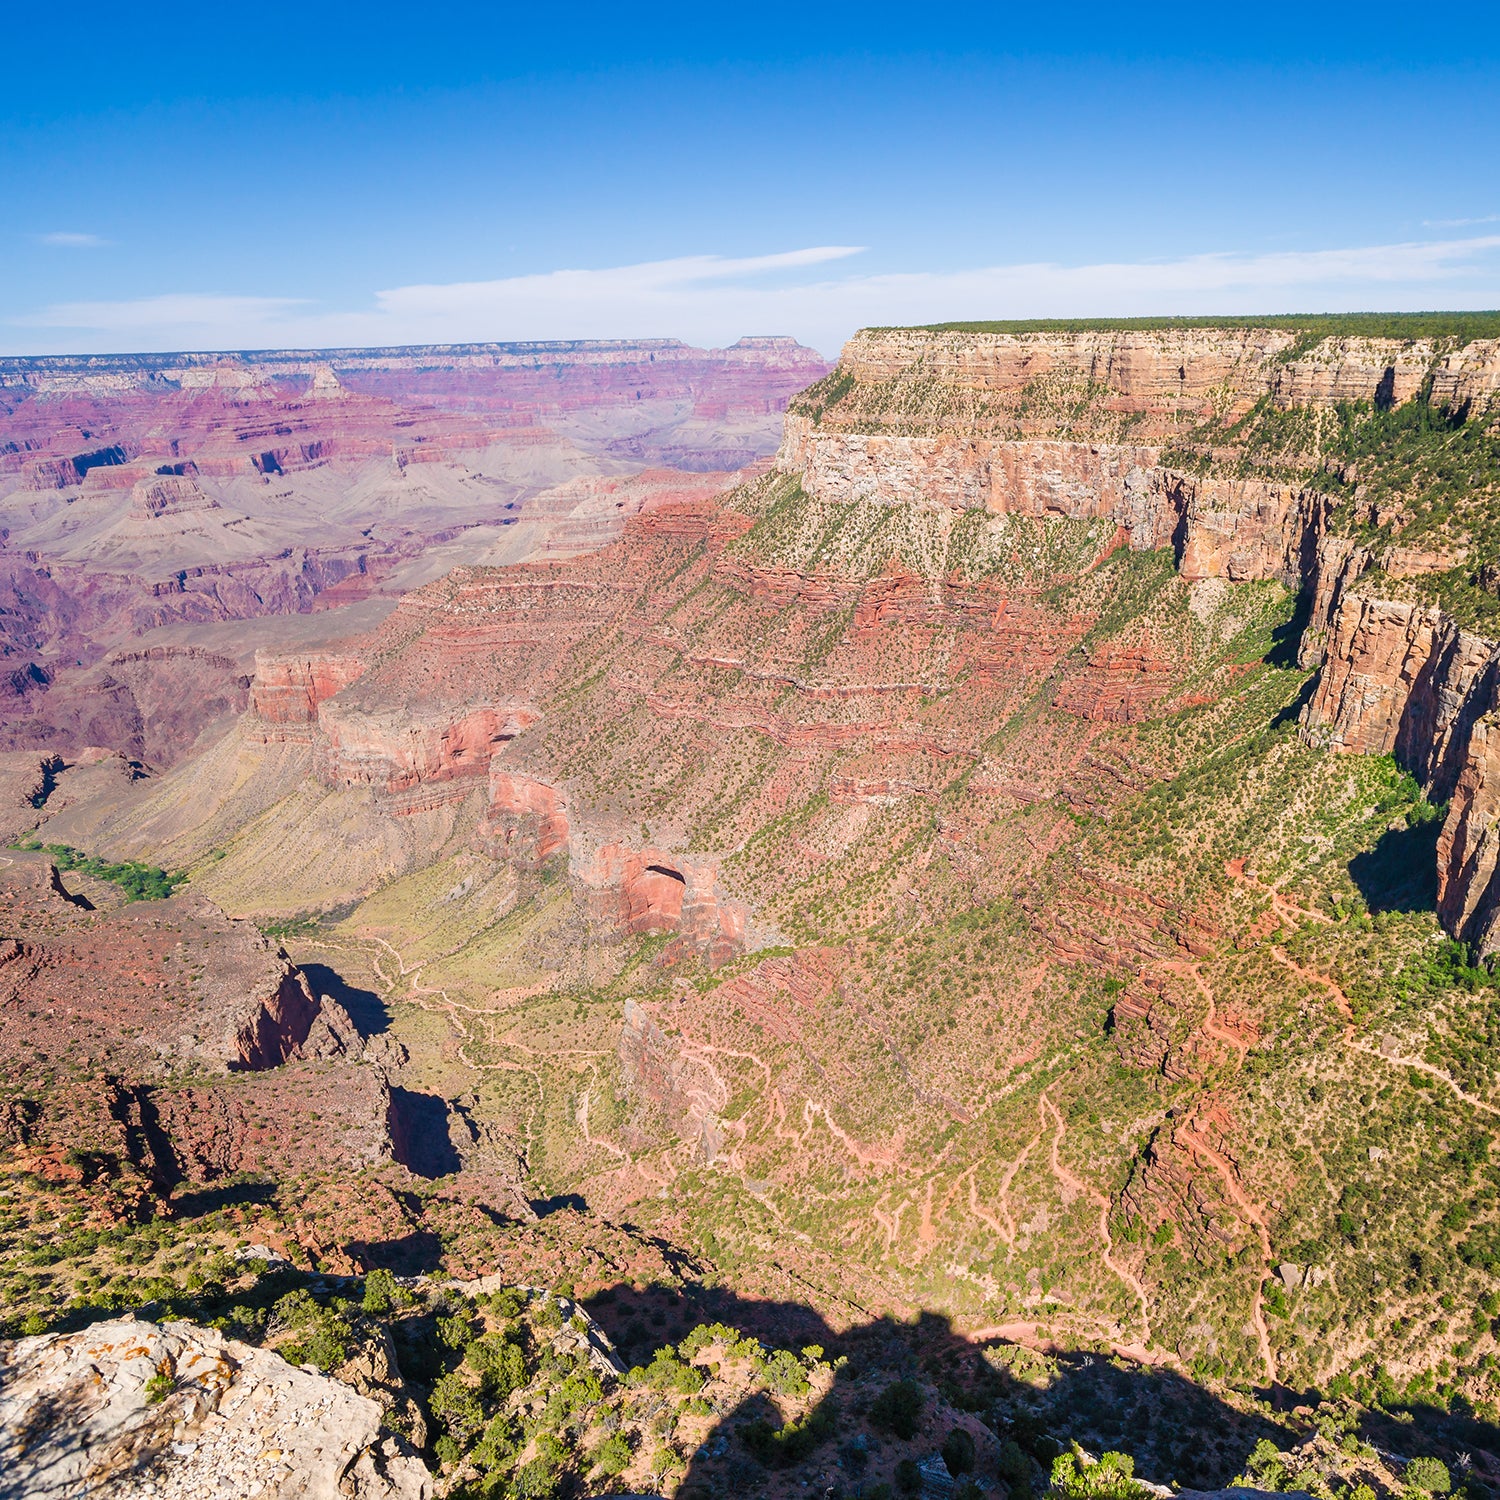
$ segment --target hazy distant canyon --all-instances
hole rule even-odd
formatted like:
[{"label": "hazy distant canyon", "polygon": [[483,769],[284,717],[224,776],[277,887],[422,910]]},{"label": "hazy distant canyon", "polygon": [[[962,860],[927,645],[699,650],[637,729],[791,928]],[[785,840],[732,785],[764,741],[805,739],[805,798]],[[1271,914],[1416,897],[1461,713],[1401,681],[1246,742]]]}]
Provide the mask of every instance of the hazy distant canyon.
[{"label": "hazy distant canyon", "polygon": [[110,746],[161,767],[172,763],[208,728],[245,708],[254,646],[270,642],[308,644],[372,625],[402,592],[460,563],[563,557],[617,536],[624,516],[724,487],[730,473],[775,451],[787,397],[827,370],[820,356],[788,339],[749,338],[726,350],[696,350],[671,340],[368,350],[0,359],[0,748]]}]

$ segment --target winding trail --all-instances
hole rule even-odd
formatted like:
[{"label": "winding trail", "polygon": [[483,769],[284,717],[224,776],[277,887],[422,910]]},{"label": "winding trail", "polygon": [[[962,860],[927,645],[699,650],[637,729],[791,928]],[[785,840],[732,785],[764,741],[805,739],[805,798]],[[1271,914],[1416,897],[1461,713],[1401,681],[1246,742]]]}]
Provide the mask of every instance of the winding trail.
[{"label": "winding trail", "polygon": [[1140,1348],[1149,1349],[1153,1343],[1146,1292],[1141,1282],[1132,1272],[1114,1259],[1114,1247],[1108,1224],[1111,1201],[1109,1197],[1062,1166],[1059,1157],[1060,1148],[1066,1132],[1066,1126],[1060,1113],[1044,1088],[1039,1099],[1039,1108],[1051,1114],[1056,1130],[1051,1149],[1050,1161],[1052,1172],[1059,1182],[1099,1205],[1099,1234],[1103,1244],[1103,1261],[1110,1270],[1134,1295],[1139,1305],[1142,1329]]},{"label": "winding trail", "polygon": [[1350,1050],[1375,1059],[1389,1066],[1416,1070],[1442,1083],[1462,1102],[1477,1110],[1495,1117],[1500,1117],[1500,1108],[1466,1091],[1447,1071],[1421,1059],[1393,1056],[1356,1039],[1353,1007],[1344,991],[1330,978],[1297,963],[1277,945],[1270,950],[1278,961],[1304,981],[1322,987],[1334,1002],[1347,1023],[1343,1036],[1344,1043]]},{"label": "winding trail", "polygon": [[1345,1035],[1346,1039],[1352,1035],[1354,1016],[1352,1004],[1343,990],[1335,981],[1303,966],[1289,956],[1280,945],[1273,945],[1270,950],[1276,960],[1306,982],[1324,989],[1348,1024]]},{"label": "winding trail", "polygon": [[1333,919],[1321,912],[1299,905],[1283,895],[1277,886],[1267,884],[1248,874],[1245,869],[1246,857],[1242,856],[1225,862],[1224,871],[1233,881],[1270,897],[1273,911],[1295,925],[1304,920],[1324,925],[1333,925]]},{"label": "winding trail", "polygon": [[1218,1022],[1216,1003],[1213,992],[1202,976],[1200,964],[1179,960],[1162,962],[1161,967],[1168,971],[1191,979],[1207,1004],[1207,1013],[1201,1025],[1205,1034],[1227,1045],[1235,1052],[1238,1064],[1242,1065],[1250,1049],[1249,1043]]},{"label": "winding trail", "polygon": [[1039,1128],[1017,1157],[1007,1168],[1001,1179],[998,1206],[1005,1224],[998,1223],[979,1203],[975,1173],[977,1164],[971,1164],[964,1175],[969,1177],[968,1204],[970,1211],[998,1233],[1009,1249],[1014,1249],[1017,1236],[1017,1228],[1009,1206],[1009,1191],[1015,1178],[1045,1134],[1046,1124],[1039,1105]]},{"label": "winding trail", "polygon": [[1256,1331],[1259,1350],[1268,1381],[1274,1384],[1277,1379],[1277,1369],[1264,1314],[1264,1284],[1271,1274],[1272,1251],[1269,1230],[1262,1211],[1244,1190],[1234,1166],[1210,1145],[1195,1118],[1189,1118],[1182,1135],[1183,1142],[1194,1155],[1202,1157],[1220,1177],[1229,1196],[1256,1232],[1262,1250],[1262,1269],[1256,1284],[1252,1308],[1252,1322]]},{"label": "winding trail", "polygon": [[[398,968],[398,976],[392,980],[381,968],[378,955],[372,957],[372,965],[393,994],[400,979],[409,979],[407,994],[424,1010],[445,1015],[459,1037],[457,1056],[463,1065],[477,1072],[489,1070],[515,1072],[530,1077],[536,1088],[536,1098],[529,1108],[526,1120],[526,1154],[528,1159],[537,1136],[536,1125],[537,1115],[547,1102],[545,1084],[539,1070],[510,1061],[476,1062],[466,1050],[472,1042],[494,1044],[491,1037],[475,1038],[472,1029],[459,1017],[460,1010],[472,1016],[482,1016],[489,1013],[453,1000],[445,990],[422,986],[418,981],[428,959],[408,967],[400,951],[382,937],[376,936],[372,938],[394,958]],[[436,1007],[428,1003],[426,997],[440,997],[442,1004]]]}]

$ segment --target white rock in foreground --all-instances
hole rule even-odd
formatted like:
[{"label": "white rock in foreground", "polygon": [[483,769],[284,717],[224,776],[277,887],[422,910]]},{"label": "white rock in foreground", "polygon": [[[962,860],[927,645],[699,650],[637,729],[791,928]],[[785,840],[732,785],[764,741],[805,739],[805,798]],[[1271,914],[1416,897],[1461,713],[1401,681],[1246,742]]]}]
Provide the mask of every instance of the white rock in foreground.
[{"label": "white rock in foreground", "polygon": [[124,1317],[72,1333],[43,1335],[0,1344],[0,1500],[49,1500],[86,1495],[99,1500],[267,1497],[271,1500],[431,1500],[432,1478],[419,1459],[400,1453],[394,1440],[380,1433],[381,1406],[333,1379],[291,1366],[279,1356],[185,1322],[151,1323]]}]

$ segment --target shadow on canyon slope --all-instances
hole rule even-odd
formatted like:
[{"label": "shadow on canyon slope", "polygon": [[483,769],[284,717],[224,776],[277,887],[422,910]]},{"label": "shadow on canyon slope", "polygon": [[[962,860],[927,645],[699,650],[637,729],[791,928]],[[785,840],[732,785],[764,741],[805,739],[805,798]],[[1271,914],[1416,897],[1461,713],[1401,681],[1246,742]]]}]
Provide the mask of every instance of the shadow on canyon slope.
[{"label": "shadow on canyon slope", "polygon": [[335,969],[323,963],[307,962],[298,965],[315,994],[328,996],[339,1003],[348,1014],[363,1038],[387,1032],[390,1026],[390,1014],[382,998],[375,991],[350,985]]},{"label": "shadow on canyon slope", "polygon": [[264,1181],[240,1181],[175,1192],[171,1200],[173,1216],[182,1219],[197,1218],[229,1207],[252,1205],[267,1205],[274,1201],[277,1189],[273,1183]]},{"label": "shadow on canyon slope", "polygon": [[389,1120],[394,1158],[416,1175],[430,1179],[443,1177],[461,1170],[462,1160],[450,1134],[450,1111],[448,1102],[440,1096],[420,1093],[397,1086],[392,1086]]},{"label": "shadow on canyon slope", "polygon": [[570,1192],[553,1195],[547,1198],[529,1200],[529,1206],[539,1219],[564,1209],[587,1212],[589,1206],[584,1196],[576,1192]]},{"label": "shadow on canyon slope", "polygon": [[[1141,1478],[1192,1488],[1219,1488],[1233,1481],[1262,1437],[1284,1450],[1311,1432],[1320,1392],[1277,1389],[1268,1393],[1275,1417],[1238,1411],[1175,1370],[1140,1366],[1097,1354],[1059,1351],[1044,1357],[998,1340],[974,1342],[955,1331],[946,1316],[926,1311],[910,1322],[884,1316],[838,1333],[805,1304],[746,1300],[722,1289],[688,1285],[684,1290],[619,1284],[590,1297],[585,1304],[628,1365],[649,1365],[656,1349],[679,1342],[698,1323],[721,1322],[769,1347],[798,1351],[817,1344],[837,1367],[832,1388],[795,1429],[786,1426],[770,1398],[758,1392],[722,1414],[689,1459],[680,1500],[796,1492],[849,1499],[901,1491],[899,1466],[910,1484],[915,1463],[933,1474],[945,1468],[941,1453],[954,1428],[965,1429],[974,1443],[972,1476],[984,1494],[1044,1489],[1052,1459],[1073,1440],[1095,1453],[1112,1449],[1131,1453]],[[1492,1494],[1478,1474],[1500,1474],[1500,1432],[1459,1402],[1451,1411],[1420,1405],[1365,1414],[1360,1436],[1404,1457],[1433,1453],[1463,1472],[1462,1454],[1474,1460],[1465,1489],[1472,1500]],[[881,1397],[902,1382],[914,1382],[925,1392],[908,1438],[900,1436],[881,1409]]]},{"label": "shadow on canyon slope", "polygon": [[1437,896],[1437,840],[1443,823],[1438,817],[1413,826],[1387,829],[1372,848],[1356,856],[1349,863],[1349,874],[1372,912],[1435,912]]}]

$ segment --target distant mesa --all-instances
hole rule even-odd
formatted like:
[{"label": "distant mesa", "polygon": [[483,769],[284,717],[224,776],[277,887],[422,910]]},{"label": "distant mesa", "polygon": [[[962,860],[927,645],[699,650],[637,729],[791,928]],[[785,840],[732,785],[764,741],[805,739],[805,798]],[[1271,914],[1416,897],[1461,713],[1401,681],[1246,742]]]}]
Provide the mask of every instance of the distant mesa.
[{"label": "distant mesa", "polygon": [[130,516],[134,519],[153,520],[176,515],[217,510],[221,508],[216,500],[204,492],[190,475],[158,474],[137,483],[131,490]]},{"label": "distant mesa", "polygon": [[325,364],[315,367],[312,380],[307,392],[307,400],[332,400],[347,399],[350,393],[340,381],[330,365]]}]

